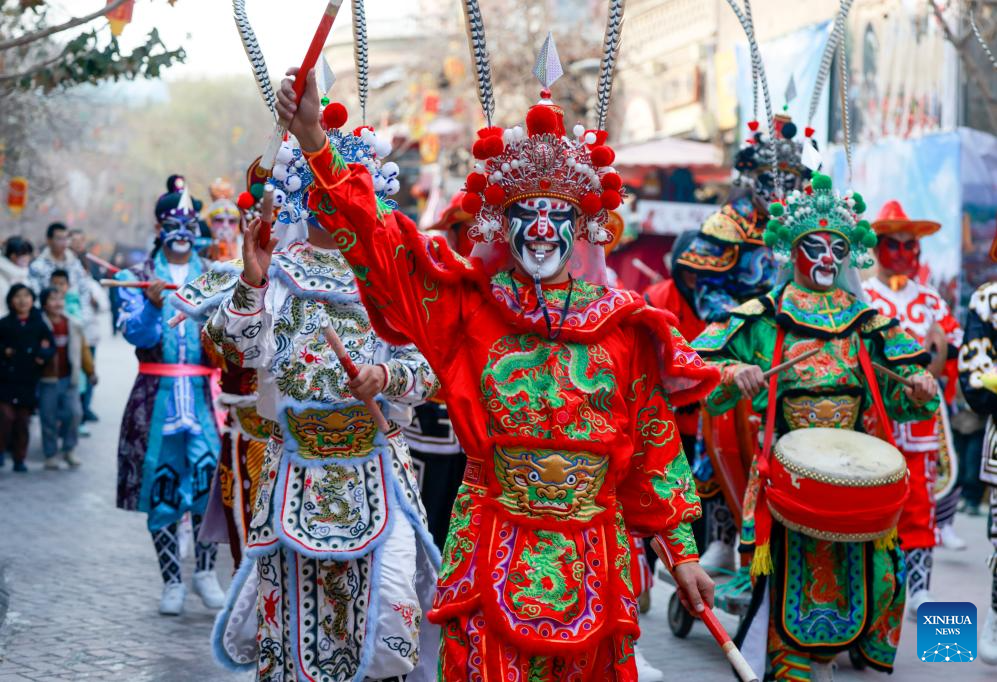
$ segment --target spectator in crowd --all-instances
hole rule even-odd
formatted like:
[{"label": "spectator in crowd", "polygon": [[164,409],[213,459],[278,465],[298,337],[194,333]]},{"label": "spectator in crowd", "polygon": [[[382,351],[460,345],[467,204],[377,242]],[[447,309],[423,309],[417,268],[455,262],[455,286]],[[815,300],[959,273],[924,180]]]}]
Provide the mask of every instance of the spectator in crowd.
[{"label": "spectator in crowd", "polygon": [[92,358],[81,326],[65,313],[65,300],[62,292],[54,288],[47,288],[41,293],[40,300],[44,320],[54,338],[55,354],[44,364],[39,389],[39,410],[41,421],[45,469],[59,469],[58,454],[71,467],[78,467],[80,462],[74,454],[82,412],[82,405],[79,399],[81,371],[91,382],[96,383]]},{"label": "spectator in crowd", "polygon": [[[86,286],[89,290],[89,297],[91,309],[83,331],[89,345],[90,353],[95,363],[97,346],[102,336],[101,324],[102,314],[110,310],[110,300],[107,293],[97,280],[101,276],[99,267],[86,258],[88,239],[86,233],[82,230],[77,228],[69,231],[70,241],[68,246],[81,262],[87,275],[80,287]],[[97,422],[98,418],[91,408],[94,385],[87,381],[82,387],[81,397],[83,410],[82,423]]]},{"label": "spectator in crowd", "polygon": [[48,228],[46,234],[46,246],[39,255],[29,265],[29,284],[37,295],[44,289],[49,287],[54,273],[58,270],[64,271],[68,281],[66,296],[67,314],[73,315],[74,298],[79,301],[80,319],[85,328],[92,314],[91,290],[87,283],[90,278],[83,264],[77,256],[69,247],[69,230],[63,223],[52,223]]},{"label": "spectator in crowd", "polygon": [[980,478],[980,468],[984,441],[986,421],[970,409],[962,393],[960,385],[953,407],[953,414],[951,418],[954,445],[958,454],[958,485],[961,489],[961,510],[972,516],[981,516],[980,504],[984,501],[985,487]]},{"label": "spectator in crowd", "polygon": [[28,268],[34,252],[32,244],[27,240],[19,236],[12,236],[5,242],[3,250],[3,256],[0,260],[0,293],[5,294],[15,283],[28,284]]},{"label": "spectator in crowd", "polygon": [[52,271],[47,287],[44,287],[39,294],[47,288],[52,288],[59,292],[62,296],[64,300],[64,312],[78,324],[82,324],[83,317],[81,297],[76,289],[71,287],[70,274],[64,269],[59,268]]},{"label": "spectator in crowd", "polygon": [[7,291],[6,298],[9,314],[0,320],[0,453],[8,452],[12,453],[14,471],[22,473],[28,471],[25,464],[29,435],[29,421],[36,404],[36,394],[42,368],[55,352],[53,335],[46,325],[39,310],[34,307],[35,297],[31,289],[23,284],[15,284]]}]

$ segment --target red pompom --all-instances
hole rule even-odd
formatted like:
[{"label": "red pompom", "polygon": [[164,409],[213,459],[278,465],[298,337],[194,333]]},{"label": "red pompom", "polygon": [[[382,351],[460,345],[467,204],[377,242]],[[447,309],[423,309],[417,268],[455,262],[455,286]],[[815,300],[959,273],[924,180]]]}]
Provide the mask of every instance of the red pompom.
[{"label": "red pompom", "polygon": [[482,199],[478,194],[472,193],[466,193],[461,202],[461,206],[462,210],[469,214],[474,215],[480,211],[483,205]]},{"label": "red pompom", "polygon": [[807,138],[811,138],[814,134],[815,133],[815,129],[809,126],[805,128],[805,135]]},{"label": "red pompom", "polygon": [[483,160],[490,158],[486,146],[486,140],[480,139],[473,143],[472,148],[472,155],[479,160]]},{"label": "red pompom", "polygon": [[606,146],[596,146],[591,149],[591,157],[593,165],[599,167],[609,166],[615,158],[615,154],[612,149]]},{"label": "red pompom", "polygon": [[497,137],[501,138],[504,132],[503,128],[497,126],[493,126],[480,129],[477,134],[479,139],[483,139],[491,137]]},{"label": "red pompom", "polygon": [[475,193],[479,193],[484,190],[486,183],[486,179],[484,175],[479,173],[470,173],[466,179],[465,186],[467,191]]},{"label": "red pompom", "polygon": [[546,106],[540,105],[536,105],[529,110],[526,117],[526,121],[528,133],[531,136],[543,134],[556,134],[558,126],[557,114],[551,109]]},{"label": "red pompom", "polygon": [[332,102],[323,110],[322,119],[324,127],[328,130],[336,130],[342,128],[348,120],[348,112],[344,105],[338,102]]},{"label": "red pompom", "polygon": [[485,202],[494,206],[501,206],[506,197],[506,193],[502,187],[498,185],[491,185],[484,191]]},{"label": "red pompom", "polygon": [[622,202],[621,194],[615,190],[605,190],[601,196],[601,206],[608,210],[614,210],[619,207]]},{"label": "red pompom", "polygon": [[588,215],[596,215],[602,208],[602,203],[599,195],[594,193],[589,193],[582,198],[579,205],[582,212]]},{"label": "red pompom", "polygon": [[505,148],[503,140],[501,137],[488,137],[481,141],[484,148],[489,158],[501,155]]},{"label": "red pompom", "polygon": [[591,130],[587,130],[586,133],[593,133],[595,136],[595,142],[588,146],[592,147],[603,145],[605,144],[608,138],[608,132],[604,130],[597,130],[593,129]]},{"label": "red pompom", "polygon": [[359,137],[361,136],[364,130],[369,130],[374,131],[373,126],[367,125],[362,125],[354,129],[353,134],[354,136]]},{"label": "red pompom", "polygon": [[236,202],[239,209],[245,211],[251,209],[256,203],[256,199],[250,192],[246,191],[240,194]]},{"label": "red pompom", "polygon": [[620,190],[622,186],[622,180],[621,176],[615,173],[609,173],[601,177],[601,184],[604,190]]},{"label": "red pompom", "polygon": [[757,131],[759,127],[759,122],[755,120],[751,121],[749,121],[747,125],[749,129],[753,132]]}]

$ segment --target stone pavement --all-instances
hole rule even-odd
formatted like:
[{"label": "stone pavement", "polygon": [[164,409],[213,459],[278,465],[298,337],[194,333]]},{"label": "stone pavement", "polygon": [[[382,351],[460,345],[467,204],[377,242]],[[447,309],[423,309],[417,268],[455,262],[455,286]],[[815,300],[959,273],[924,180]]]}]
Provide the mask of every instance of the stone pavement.
[{"label": "stone pavement", "polygon": [[[185,615],[173,619],[157,614],[161,583],[152,546],[142,514],[119,511],[114,507],[117,436],[121,413],[137,366],[130,348],[119,338],[105,340],[98,351],[99,384],[94,402],[101,420],[78,450],[84,465],[77,471],[42,472],[38,429],[34,429],[28,475],[13,475],[9,462],[0,473],[0,682],[19,680],[117,680],[170,682],[250,680],[251,676],[228,673],[214,664],[208,643],[214,615],[190,594]],[[684,641],[671,636],[665,618],[670,587],[657,583],[652,610],[643,620],[640,647],[651,662],[669,672],[666,678],[725,682],[732,679],[722,656],[703,626],[698,624]],[[937,552],[935,592],[942,599],[976,602],[982,621],[989,595],[983,520],[960,516],[956,525],[962,537],[973,544],[967,552]],[[969,682],[997,679],[997,670],[976,662],[949,667],[919,662],[915,655],[916,633],[912,623],[905,623],[894,681],[916,682],[948,675]],[[838,682],[888,680],[874,672],[855,672],[842,657]],[[220,548],[218,569],[224,585],[232,567],[225,547]],[[720,613],[721,620],[732,631],[736,626],[736,618]],[[185,577],[193,570],[188,559]]]}]

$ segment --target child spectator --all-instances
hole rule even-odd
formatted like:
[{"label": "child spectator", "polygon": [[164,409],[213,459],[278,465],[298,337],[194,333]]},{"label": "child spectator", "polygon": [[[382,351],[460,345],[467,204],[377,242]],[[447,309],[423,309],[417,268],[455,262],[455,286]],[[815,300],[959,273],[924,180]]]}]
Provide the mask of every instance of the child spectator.
[{"label": "child spectator", "polygon": [[80,390],[80,370],[96,384],[92,357],[80,324],[66,314],[64,294],[55,288],[44,289],[41,295],[41,305],[45,322],[51,331],[54,339],[55,353],[44,366],[39,389],[39,399],[45,469],[59,469],[59,464],[56,458],[59,453],[70,467],[78,467],[80,462],[73,453],[78,440],[82,408],[79,398]]},{"label": "child spectator", "polygon": [[62,294],[64,301],[64,313],[69,317],[79,324],[83,324],[83,313],[80,293],[76,289],[71,287],[70,275],[67,270],[61,269],[55,269],[51,274],[48,286]]},{"label": "child spectator", "polygon": [[35,297],[31,289],[23,284],[14,284],[6,294],[6,303],[10,313],[0,320],[0,452],[11,451],[14,471],[21,473],[28,471],[25,462],[28,445],[30,417],[36,405],[36,394],[42,367],[55,353],[54,340],[39,311],[34,307]]}]

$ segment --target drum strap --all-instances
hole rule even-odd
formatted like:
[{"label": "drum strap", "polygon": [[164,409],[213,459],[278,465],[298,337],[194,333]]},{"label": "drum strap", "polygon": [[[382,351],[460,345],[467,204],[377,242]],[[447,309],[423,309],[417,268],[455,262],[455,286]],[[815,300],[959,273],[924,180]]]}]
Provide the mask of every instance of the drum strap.
[{"label": "drum strap", "polygon": [[858,356],[860,365],[871,392],[876,413],[885,440],[896,448],[896,444],[893,433],[892,423],[887,414],[877,378],[872,366],[867,350],[861,338],[858,338]]},{"label": "drum strap", "polygon": [[[767,500],[767,489],[769,485],[770,461],[776,416],[777,399],[778,373],[774,373],[769,379],[764,435],[762,449],[757,461],[757,469],[759,481],[759,487],[754,516],[756,544],[750,571],[753,576],[770,574],[773,569],[770,545],[772,519]],[[774,367],[782,363],[785,330],[778,325],[773,355],[770,366]]]}]

